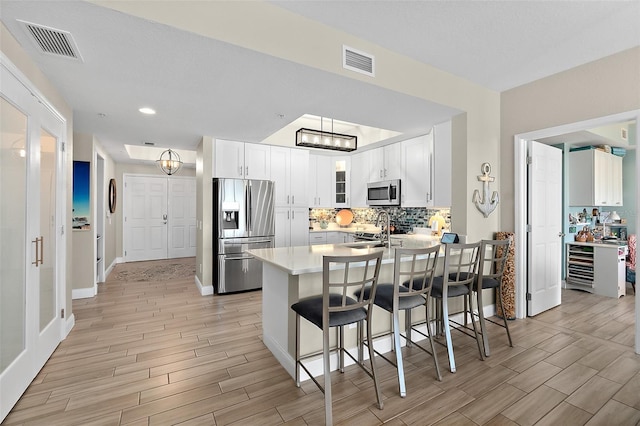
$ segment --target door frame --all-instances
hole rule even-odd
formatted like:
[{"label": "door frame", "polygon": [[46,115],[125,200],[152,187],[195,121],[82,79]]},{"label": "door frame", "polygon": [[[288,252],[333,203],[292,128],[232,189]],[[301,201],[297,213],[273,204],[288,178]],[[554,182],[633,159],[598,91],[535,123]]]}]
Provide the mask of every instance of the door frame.
[{"label": "door frame", "polygon": [[[19,357],[28,357],[29,377],[25,377],[26,383],[19,383],[15,385],[21,394],[38,374],[55,348],[51,349],[51,353],[40,353],[38,346],[40,336],[46,333],[52,333],[57,341],[56,345],[66,338],[74,325],[74,315],[67,308],[67,296],[70,291],[66,284],[67,252],[67,236],[71,229],[67,213],[67,172],[70,159],[67,151],[68,121],[38,88],[4,53],[0,51],[0,66],[15,78],[17,82],[29,91],[38,104],[33,110],[23,110],[24,105],[18,105],[19,109],[27,114],[27,143],[28,151],[32,149],[29,145],[33,136],[38,138],[42,129],[51,131],[42,119],[46,114],[60,123],[60,134],[53,134],[56,138],[55,183],[55,225],[54,230],[55,240],[56,262],[54,267],[55,295],[54,320],[41,331],[38,318],[34,313],[39,311],[39,295],[36,291],[37,285],[30,281],[33,277],[27,265],[31,257],[30,244],[26,243],[25,254],[26,269],[25,278],[25,297],[31,301],[32,305],[25,308],[25,347]],[[29,182],[32,174],[32,164],[28,163],[26,168],[27,190],[26,203],[30,200]],[[31,220],[27,216],[25,224],[25,238],[30,239],[27,232],[31,225]],[[0,412],[0,423],[9,412],[4,412],[5,405]],[[8,403],[13,406],[17,400]],[[33,127],[33,123],[38,125],[37,129]]]},{"label": "door frame", "polygon": [[[577,131],[587,130],[591,128],[607,125],[612,123],[635,120],[637,127],[640,127],[640,109],[597,118],[514,135],[514,197],[515,233],[522,236],[526,235],[526,218],[528,209],[527,192],[526,158],[527,152],[527,141],[556,136]],[[526,238],[516,238],[515,242],[516,278],[516,292],[515,296],[516,318],[522,318],[526,317],[527,263],[528,255]],[[640,293],[636,293],[635,298],[635,352],[640,354],[640,300]],[[640,209],[640,184],[636,189],[636,210]],[[640,146],[640,131],[636,131],[636,151]],[[636,153],[636,174],[640,169],[640,157]],[[636,230],[640,230],[640,216],[636,221]]]},{"label": "door frame", "polygon": [[[127,248],[126,245],[127,239],[125,225],[125,214],[127,207],[127,198],[126,193],[128,189],[125,185],[126,180],[130,177],[153,178],[164,178],[168,181],[171,179],[189,179],[196,180],[196,176],[181,176],[160,174],[138,173],[123,173],[122,176],[122,215],[121,219],[122,239],[122,249],[121,258],[124,263],[126,261],[124,253]],[[169,234],[168,236],[169,229],[167,229],[167,256],[169,252],[168,242],[169,240]],[[167,194],[167,205],[169,205],[169,194]],[[167,192],[169,189],[169,185],[167,182]],[[196,190],[196,198],[197,196],[197,188]],[[197,204],[197,197],[196,202]]]}]

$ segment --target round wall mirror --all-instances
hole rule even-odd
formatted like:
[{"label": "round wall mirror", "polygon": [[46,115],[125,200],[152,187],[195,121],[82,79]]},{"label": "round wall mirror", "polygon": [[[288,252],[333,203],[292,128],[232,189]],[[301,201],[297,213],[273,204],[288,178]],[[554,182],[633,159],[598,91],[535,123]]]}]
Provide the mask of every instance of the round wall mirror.
[{"label": "round wall mirror", "polygon": [[109,197],[108,201],[109,205],[109,209],[110,213],[115,213],[116,209],[117,193],[116,187],[116,183],[115,179],[111,178],[109,182]]}]

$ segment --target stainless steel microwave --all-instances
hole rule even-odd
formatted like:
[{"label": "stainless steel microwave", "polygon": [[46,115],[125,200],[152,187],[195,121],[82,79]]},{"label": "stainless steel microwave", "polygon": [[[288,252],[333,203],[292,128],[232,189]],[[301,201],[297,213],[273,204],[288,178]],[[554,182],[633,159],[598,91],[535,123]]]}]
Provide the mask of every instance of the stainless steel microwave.
[{"label": "stainless steel microwave", "polygon": [[391,180],[368,183],[367,186],[367,205],[372,206],[399,206],[401,201],[401,183],[399,179]]}]

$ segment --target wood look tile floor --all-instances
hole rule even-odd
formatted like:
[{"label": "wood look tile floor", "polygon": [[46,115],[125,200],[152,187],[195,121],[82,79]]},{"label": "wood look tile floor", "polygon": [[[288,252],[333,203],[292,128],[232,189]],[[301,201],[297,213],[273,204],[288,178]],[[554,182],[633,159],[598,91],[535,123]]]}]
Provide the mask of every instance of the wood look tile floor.
[{"label": "wood look tile floor", "polygon": [[[322,425],[324,421],[322,393],[308,380],[299,389],[261,341],[261,292],[201,297],[191,275],[163,281],[109,281],[100,285],[97,297],[73,301],[76,325],[52,356],[3,423],[7,425]],[[353,365],[343,374],[333,373],[335,423],[347,425],[637,425],[640,421],[640,356],[633,353],[634,323],[634,302],[630,286],[626,297],[616,300],[570,290],[563,292],[563,305],[535,317],[510,322],[514,346],[509,348],[503,328],[490,326],[491,357],[481,362],[473,339],[454,332],[457,373],[448,372],[445,347],[437,348],[443,372],[443,382],[436,381],[431,359],[417,349],[404,349],[408,396],[399,398],[395,369],[382,360],[378,360],[385,409],[377,410],[371,380]]]}]

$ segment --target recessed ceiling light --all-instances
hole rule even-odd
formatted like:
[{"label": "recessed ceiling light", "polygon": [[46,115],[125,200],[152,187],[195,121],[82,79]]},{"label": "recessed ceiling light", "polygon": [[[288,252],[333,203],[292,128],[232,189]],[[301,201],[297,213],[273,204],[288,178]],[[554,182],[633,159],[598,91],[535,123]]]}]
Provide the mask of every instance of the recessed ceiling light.
[{"label": "recessed ceiling light", "polygon": [[156,114],[156,112],[154,109],[147,107],[143,107],[139,109],[140,112],[144,114],[151,115]]}]

